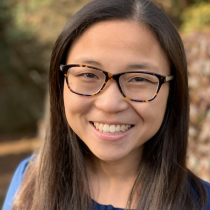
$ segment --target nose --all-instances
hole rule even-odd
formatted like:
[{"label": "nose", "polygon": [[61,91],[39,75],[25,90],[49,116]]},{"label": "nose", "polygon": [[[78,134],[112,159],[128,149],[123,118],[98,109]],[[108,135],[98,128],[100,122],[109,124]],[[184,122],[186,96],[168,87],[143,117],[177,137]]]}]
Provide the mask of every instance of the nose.
[{"label": "nose", "polygon": [[129,101],[124,98],[119,89],[116,81],[111,79],[112,80],[109,80],[104,88],[100,94],[98,94],[95,102],[95,106],[99,109],[107,113],[116,113],[121,112],[125,110],[129,107]]}]

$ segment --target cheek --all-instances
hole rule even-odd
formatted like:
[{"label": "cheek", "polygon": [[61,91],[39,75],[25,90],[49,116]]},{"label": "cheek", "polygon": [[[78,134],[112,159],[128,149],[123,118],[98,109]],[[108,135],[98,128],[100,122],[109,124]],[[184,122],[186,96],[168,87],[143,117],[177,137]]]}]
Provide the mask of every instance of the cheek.
[{"label": "cheek", "polygon": [[166,85],[164,86],[163,86],[161,91],[160,91],[158,95],[151,103],[149,107],[149,112],[150,116],[147,118],[150,118],[154,123],[155,128],[156,126],[157,131],[158,131],[162,123],[164,116],[167,104],[168,94],[168,86]]},{"label": "cheek", "polygon": [[81,96],[73,93],[69,90],[66,84],[64,84],[64,90],[63,94],[64,100],[65,113],[67,121],[72,130],[82,139],[85,139],[85,134],[87,133],[89,124],[88,117],[92,111],[94,106],[94,102],[92,97],[85,96]]},{"label": "cheek", "polygon": [[64,104],[66,117],[69,124],[72,128],[72,123],[76,123],[84,113],[88,112],[88,111],[90,108],[90,103],[87,97],[82,96],[72,93],[68,88],[66,84],[64,86],[64,94],[63,92],[64,100]]},{"label": "cheek", "polygon": [[137,108],[136,110],[143,120],[144,130],[145,128],[145,134],[150,136],[151,133],[152,137],[158,130],[162,123],[165,111],[165,106],[161,107],[158,105],[155,106],[154,104],[144,104],[148,107],[142,106],[144,107],[138,110]]},{"label": "cheek", "polygon": [[139,115],[143,120],[143,124],[142,131],[141,133],[144,140],[148,140],[156,134],[160,127],[163,121],[164,116],[167,104],[168,92],[168,88],[166,87],[167,88],[163,89],[153,101],[146,103],[142,103],[140,107],[136,103],[134,108]]}]

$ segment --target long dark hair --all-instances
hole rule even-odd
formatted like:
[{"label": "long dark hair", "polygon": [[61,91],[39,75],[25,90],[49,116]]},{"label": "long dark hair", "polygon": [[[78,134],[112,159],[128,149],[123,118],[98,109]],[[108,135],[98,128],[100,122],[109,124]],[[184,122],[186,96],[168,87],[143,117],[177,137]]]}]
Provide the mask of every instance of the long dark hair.
[{"label": "long dark hair", "polygon": [[97,22],[107,20],[133,20],[145,25],[153,34],[160,44],[167,57],[170,64],[171,72],[175,77],[175,80],[170,83],[170,91],[166,110],[163,122],[159,130],[154,137],[145,143],[141,167],[140,179],[137,185],[141,183],[141,191],[139,194],[139,201],[137,209],[146,210],[189,210],[204,209],[207,199],[206,193],[203,185],[200,180],[187,169],[186,164],[186,154],[188,138],[189,110],[189,104],[186,57],[181,39],[177,31],[172,23],[164,13],[156,6],[148,0],[95,0],[84,7],[79,11],[69,20],[56,42],[52,53],[49,76],[50,108],[51,117],[50,120],[50,132],[46,139],[43,147],[37,157],[35,163],[31,165],[28,169],[23,182],[22,187],[14,203],[13,209],[25,209],[42,210],[47,209],[51,210],[58,209],[62,210],[66,209],[81,210],[92,208],[86,171],[85,153],[88,149],[69,126],[65,116],[63,96],[64,77],[59,70],[59,64],[65,64],[67,53],[73,41],[85,31],[88,27]]}]

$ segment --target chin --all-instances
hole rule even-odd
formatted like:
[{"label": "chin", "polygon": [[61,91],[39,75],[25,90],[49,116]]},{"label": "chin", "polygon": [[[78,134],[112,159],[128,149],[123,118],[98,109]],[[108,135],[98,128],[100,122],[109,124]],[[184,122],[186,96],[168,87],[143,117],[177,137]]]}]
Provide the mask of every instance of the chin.
[{"label": "chin", "polygon": [[102,152],[100,152],[98,151],[93,153],[94,156],[100,160],[106,162],[114,162],[118,161],[122,159],[127,155],[125,154],[120,153],[118,152],[120,151],[116,152],[115,151],[109,152],[104,149]]}]

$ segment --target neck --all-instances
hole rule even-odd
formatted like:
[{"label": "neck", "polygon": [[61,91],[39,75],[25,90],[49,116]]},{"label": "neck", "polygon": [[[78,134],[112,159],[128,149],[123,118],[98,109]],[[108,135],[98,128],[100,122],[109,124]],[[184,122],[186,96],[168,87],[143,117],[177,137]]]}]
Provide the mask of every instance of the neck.
[{"label": "neck", "polygon": [[[141,159],[142,149],[143,148],[136,150],[119,160],[115,161],[108,161],[102,160],[93,155],[88,158],[89,162],[88,167],[88,175],[90,187],[91,194],[92,198],[102,204],[112,204],[117,207],[121,207],[125,208],[128,199],[135,181],[137,177],[139,169],[139,164]],[[106,195],[102,193],[106,191]]]},{"label": "neck", "polygon": [[91,163],[95,163],[91,166],[91,171],[96,175],[103,178],[115,181],[122,181],[131,177],[136,177],[138,172],[139,165],[141,158],[141,152],[136,150],[127,156],[119,160],[115,161],[109,161],[101,160],[95,156],[94,155],[90,158],[94,161]]}]

